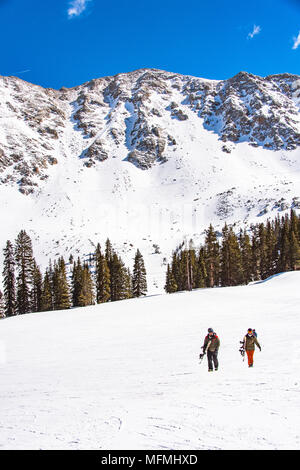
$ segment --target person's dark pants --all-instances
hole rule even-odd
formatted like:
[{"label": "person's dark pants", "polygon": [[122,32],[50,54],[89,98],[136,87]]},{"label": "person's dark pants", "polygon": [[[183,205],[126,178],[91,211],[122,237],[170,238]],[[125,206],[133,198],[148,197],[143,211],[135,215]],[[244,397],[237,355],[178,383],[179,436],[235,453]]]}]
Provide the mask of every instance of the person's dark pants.
[{"label": "person's dark pants", "polygon": [[209,370],[213,370],[213,366],[214,364],[214,368],[217,369],[219,364],[218,365],[218,360],[217,355],[218,357],[218,351],[212,351],[214,352],[208,351],[207,352],[208,364],[208,368]]}]

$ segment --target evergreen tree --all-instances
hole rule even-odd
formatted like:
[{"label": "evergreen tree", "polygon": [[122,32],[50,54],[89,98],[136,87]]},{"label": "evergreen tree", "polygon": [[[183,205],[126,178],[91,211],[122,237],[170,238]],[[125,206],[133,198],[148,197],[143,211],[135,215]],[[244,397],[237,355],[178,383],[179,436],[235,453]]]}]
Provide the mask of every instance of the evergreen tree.
[{"label": "evergreen tree", "polygon": [[0,289],[0,318],[4,318],[5,316],[5,310],[4,297]]},{"label": "evergreen tree", "polygon": [[205,260],[204,247],[200,248],[197,260],[195,278],[195,288],[202,288],[206,287],[207,272],[206,269]]},{"label": "evergreen tree", "polygon": [[147,290],[146,271],[144,263],[143,257],[139,249],[137,249],[134,261],[133,274],[132,282],[133,288],[133,296],[135,297],[139,297],[143,295],[146,295]]},{"label": "evergreen tree", "polygon": [[293,230],[290,231],[289,240],[289,261],[290,269],[292,270],[296,270],[300,265],[300,250],[299,245],[296,234]]},{"label": "evergreen tree", "polygon": [[290,216],[289,238],[290,258],[290,270],[297,270],[300,266],[300,230],[299,232],[300,227],[299,220],[300,222],[300,217],[298,217],[293,209],[291,209]]},{"label": "evergreen tree", "polygon": [[110,287],[110,273],[106,257],[102,255],[100,246],[98,243],[95,255],[96,266],[95,270],[96,290],[96,300],[98,304],[103,303],[109,301],[111,292]]},{"label": "evergreen tree", "polygon": [[240,231],[239,242],[241,252],[242,270],[243,273],[242,278],[243,276],[242,282],[243,284],[247,284],[253,280],[252,265],[252,250],[250,237],[246,232],[246,230],[242,231],[243,230]]},{"label": "evergreen tree", "polygon": [[229,229],[226,223],[222,231],[223,237],[221,251],[221,286],[235,286],[240,284],[243,282],[242,259],[240,250],[237,238],[231,226]]},{"label": "evergreen tree", "polygon": [[265,228],[265,241],[266,245],[265,254],[265,261],[266,265],[264,270],[264,274],[266,278],[274,274],[276,271],[277,254],[276,249],[276,240],[274,230],[272,224],[268,221]]},{"label": "evergreen tree", "polygon": [[32,298],[32,311],[35,312],[40,312],[42,308],[42,275],[40,270],[35,261],[34,260],[33,273],[33,277]]},{"label": "evergreen tree", "polygon": [[80,306],[79,298],[82,287],[82,270],[81,261],[79,257],[78,258],[77,263],[75,262],[73,263],[73,267],[71,279],[72,299],[72,303],[73,307],[77,307]]},{"label": "evergreen tree", "polygon": [[179,258],[177,253],[175,250],[172,255],[171,269],[172,277],[173,277],[177,287],[177,291],[180,290],[181,290],[180,279],[180,267]]},{"label": "evergreen tree", "polygon": [[300,225],[300,217],[297,217],[296,212],[292,209],[291,208],[290,217],[290,231],[293,232],[294,232],[295,238],[296,238],[299,243],[300,241],[300,229],[299,231]]},{"label": "evergreen tree", "polygon": [[4,296],[4,310],[6,316],[12,316],[17,313],[16,308],[16,297],[15,274],[15,268],[14,249],[12,243],[8,240],[5,248],[3,251],[4,255],[3,272]]},{"label": "evergreen tree", "polygon": [[189,242],[189,247],[185,249],[186,253],[185,263],[186,265],[186,271],[185,275],[186,279],[186,290],[192,290],[195,286],[196,263],[196,256],[194,247],[193,242],[191,239]]},{"label": "evergreen tree", "polygon": [[53,310],[53,299],[51,275],[49,271],[49,269],[46,269],[42,285],[41,302],[41,311],[48,311]]},{"label": "evergreen tree", "polygon": [[133,289],[132,276],[129,268],[125,268],[124,273],[124,299],[128,299],[133,297]]},{"label": "evergreen tree", "polygon": [[172,293],[177,291],[178,290],[175,278],[173,274],[169,264],[167,266],[166,280],[165,287],[165,291],[168,293]]},{"label": "evergreen tree", "polygon": [[289,271],[290,267],[291,254],[290,245],[289,228],[287,220],[286,219],[283,223],[281,230],[280,241],[280,253],[278,261],[278,271],[281,272]]},{"label": "evergreen tree", "polygon": [[243,284],[243,277],[242,258],[237,236],[234,232],[231,226],[229,233],[230,252],[231,266],[231,274],[230,278],[231,285],[235,286]]},{"label": "evergreen tree", "polygon": [[211,223],[207,231],[206,229],[205,248],[205,260],[207,276],[207,287],[213,287],[219,285],[220,266],[220,249],[219,244],[217,239],[217,235]]},{"label": "evergreen tree", "polygon": [[195,251],[193,247],[192,241],[189,242],[189,247],[185,246],[185,249],[181,251],[179,258],[179,290],[186,290],[190,291],[195,287],[196,275],[197,268],[196,263],[196,258]]},{"label": "evergreen tree", "polygon": [[67,279],[65,262],[62,256],[58,261],[58,262],[54,264],[53,279],[53,296],[54,310],[68,309],[71,307],[70,296],[70,291]]},{"label": "evergreen tree", "polygon": [[259,240],[257,226],[251,225],[252,239],[251,237],[252,255],[252,266],[253,280],[255,281],[260,279],[260,262],[259,258],[260,254],[259,245]]},{"label": "evergreen tree", "polygon": [[112,245],[108,237],[105,243],[105,256],[107,263],[110,269],[111,264],[113,261],[114,249],[113,251]]},{"label": "evergreen tree", "polygon": [[25,230],[21,230],[18,235],[15,245],[15,255],[17,271],[17,310],[19,314],[29,313],[32,309],[32,292],[34,265],[33,253],[31,240]]},{"label": "evergreen tree", "polygon": [[229,274],[230,266],[230,256],[229,252],[228,233],[228,227],[226,223],[224,227],[222,230],[223,240],[222,238],[221,253],[221,286],[228,286],[230,281],[230,272]]},{"label": "evergreen tree", "polygon": [[260,223],[258,229],[258,237],[259,243],[258,241],[259,251],[259,275],[261,279],[265,279],[268,277],[269,267],[267,261],[267,250],[266,233],[266,229],[263,223]]},{"label": "evergreen tree", "polygon": [[78,298],[78,302],[79,306],[85,306],[92,305],[94,302],[94,288],[92,278],[89,267],[86,263],[78,273],[80,277],[80,289]]},{"label": "evergreen tree", "polygon": [[126,269],[124,264],[121,258],[114,252],[112,256],[110,273],[111,285],[111,301],[115,301],[120,300],[126,298],[126,286],[125,288],[126,280]]},{"label": "evergreen tree", "polygon": [[178,290],[180,291],[184,290],[188,290],[188,280],[187,276],[188,272],[188,258],[186,250],[181,250],[177,257],[178,271],[178,276],[177,280]]},{"label": "evergreen tree", "polygon": [[211,225],[206,232],[205,244],[200,248],[198,258],[192,245],[184,248],[184,242],[180,244],[172,255],[172,263],[167,268],[165,290],[168,292],[206,286],[213,287],[214,285],[231,286],[248,283],[254,280],[264,279],[277,272],[300,269],[300,218],[292,210],[290,216],[277,217],[272,221],[250,226],[251,236],[245,231],[240,230],[238,238],[234,232],[232,227],[224,226],[222,232],[222,238],[221,249],[217,240],[216,233]]}]

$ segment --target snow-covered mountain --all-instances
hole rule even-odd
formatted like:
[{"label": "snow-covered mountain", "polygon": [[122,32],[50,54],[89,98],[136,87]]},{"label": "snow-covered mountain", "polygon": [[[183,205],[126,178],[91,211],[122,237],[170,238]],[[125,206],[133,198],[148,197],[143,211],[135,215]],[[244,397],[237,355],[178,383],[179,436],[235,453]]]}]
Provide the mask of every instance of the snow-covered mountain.
[{"label": "snow-covered mountain", "polygon": [[[299,340],[300,330],[299,307],[299,290],[300,272],[290,272],[275,276],[267,281],[246,286],[196,290],[191,292],[152,296],[63,311],[55,311],[17,316],[0,320],[0,383],[1,403],[0,412],[0,449],[136,449],[178,450],[215,449],[300,450],[299,363]],[[212,327],[220,337],[219,371],[208,374],[206,357],[200,366],[197,359],[208,327]],[[262,351],[255,350],[253,369],[249,369],[239,353],[239,342],[249,327],[256,328]]]},{"label": "snow-covered mountain", "polygon": [[161,288],[164,277],[164,259],[184,236],[199,241],[209,222],[220,228],[225,223],[248,224],[300,206],[300,76],[287,74],[275,75],[263,78],[242,72],[230,79],[221,81],[201,79],[154,69],[144,69],[97,79],[71,89],[45,89],[13,77],[0,77],[0,197],[2,224],[0,241],[3,247],[6,239],[14,238],[21,228],[25,228],[33,238],[38,261],[43,263],[59,254],[68,255],[92,251],[96,243],[109,237],[130,265],[136,247],[141,249],[149,271],[150,291]]}]

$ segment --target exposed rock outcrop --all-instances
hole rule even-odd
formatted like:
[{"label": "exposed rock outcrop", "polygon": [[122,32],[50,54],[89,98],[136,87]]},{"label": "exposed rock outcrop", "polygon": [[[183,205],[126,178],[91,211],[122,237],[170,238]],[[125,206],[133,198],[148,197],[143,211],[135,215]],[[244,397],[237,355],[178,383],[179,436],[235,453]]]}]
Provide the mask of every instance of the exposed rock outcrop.
[{"label": "exposed rock outcrop", "polygon": [[70,89],[63,88],[59,90],[45,89],[13,77],[0,77],[0,109],[2,118],[0,124],[0,171],[2,184],[18,184],[25,194],[33,191],[47,178],[49,165],[58,164],[64,156],[70,153],[88,167],[94,166],[119,155],[142,170],[146,170],[171,158],[174,151],[182,146],[181,140],[189,131],[189,138],[194,139],[203,128],[216,134],[223,152],[230,154],[235,145],[245,141],[251,146],[274,150],[293,150],[300,146],[300,76],[286,74],[274,75],[263,78],[242,72],[227,80],[220,81],[197,78],[154,69],[143,69],[94,80]]}]

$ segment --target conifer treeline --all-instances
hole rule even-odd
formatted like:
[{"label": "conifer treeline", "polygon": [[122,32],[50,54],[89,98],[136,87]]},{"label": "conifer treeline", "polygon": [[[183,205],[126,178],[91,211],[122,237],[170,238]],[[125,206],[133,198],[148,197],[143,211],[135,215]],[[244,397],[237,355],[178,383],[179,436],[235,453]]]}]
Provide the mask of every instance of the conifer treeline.
[{"label": "conifer treeline", "polygon": [[14,244],[8,240],[3,251],[4,256],[3,271],[3,295],[0,290],[0,316],[10,316],[32,312],[66,309],[73,307],[78,307],[119,300],[145,295],[147,291],[146,271],[143,258],[139,250],[136,251],[134,262],[133,274],[125,265],[121,258],[113,248],[109,239],[106,240],[104,254],[99,243],[95,252],[86,263],[79,258],[75,260],[70,256],[68,266],[62,256],[52,264],[51,259],[43,276],[34,258],[31,240],[25,230],[21,230]]},{"label": "conifer treeline", "polygon": [[251,226],[249,232],[242,230],[236,235],[232,227],[228,227],[226,223],[223,228],[221,237],[214,229],[211,224],[205,232],[205,240],[203,246],[196,250],[191,239],[188,247],[183,243],[173,252],[172,261],[167,267],[165,290],[169,293],[196,288],[222,286],[234,286],[248,283],[252,281],[262,280],[276,273],[300,269],[300,218],[292,209],[290,214],[283,217],[278,217],[273,221],[269,221]]}]

